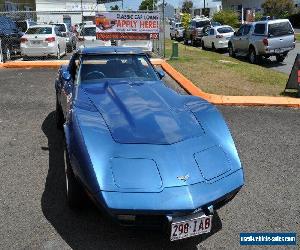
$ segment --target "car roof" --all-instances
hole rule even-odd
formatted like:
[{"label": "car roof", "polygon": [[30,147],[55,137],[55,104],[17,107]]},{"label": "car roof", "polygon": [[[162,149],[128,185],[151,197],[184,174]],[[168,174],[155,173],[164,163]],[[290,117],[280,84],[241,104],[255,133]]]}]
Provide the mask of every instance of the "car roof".
[{"label": "car roof", "polygon": [[289,20],[287,19],[276,19],[274,20],[266,20],[254,22],[251,24],[259,24],[274,23],[289,22]]},{"label": "car roof", "polygon": [[53,28],[53,25],[45,24],[40,24],[36,25],[30,26],[30,28],[34,28],[43,27]]},{"label": "car roof", "polygon": [[142,50],[142,49],[126,47],[110,46],[100,46],[96,47],[86,48],[79,49],[77,53],[78,53],[81,55],[92,55],[111,54],[141,54],[146,55]]},{"label": "car roof", "polygon": [[86,24],[81,27],[83,28],[91,28],[92,26],[92,28],[97,26],[93,24]]},{"label": "car roof", "polygon": [[231,26],[227,25],[222,25],[213,27],[211,27],[215,29],[224,28],[233,28]]}]

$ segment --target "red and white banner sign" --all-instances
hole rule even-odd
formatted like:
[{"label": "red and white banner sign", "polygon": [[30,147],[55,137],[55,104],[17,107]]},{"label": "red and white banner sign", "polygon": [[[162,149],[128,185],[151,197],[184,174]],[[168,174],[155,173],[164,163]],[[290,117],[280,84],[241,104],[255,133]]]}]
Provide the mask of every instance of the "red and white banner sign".
[{"label": "red and white banner sign", "polygon": [[96,14],[95,21],[97,28],[97,39],[104,40],[114,39],[119,40],[119,39],[134,40],[140,40],[159,39],[160,23],[160,17],[159,13],[135,12],[101,12]]}]

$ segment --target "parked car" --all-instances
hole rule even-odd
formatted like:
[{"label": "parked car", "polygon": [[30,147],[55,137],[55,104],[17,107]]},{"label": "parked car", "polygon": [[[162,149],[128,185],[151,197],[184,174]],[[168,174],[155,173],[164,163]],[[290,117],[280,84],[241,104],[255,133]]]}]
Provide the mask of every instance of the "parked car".
[{"label": "parked car", "polygon": [[25,59],[32,57],[55,56],[58,60],[62,56],[66,54],[66,42],[61,32],[59,32],[57,27],[53,25],[37,25],[29,28],[25,34],[21,39],[21,53]]},{"label": "parked car", "polygon": [[0,62],[2,61],[3,62],[11,60],[12,55],[15,55],[20,54],[20,43],[23,33],[19,31],[16,25],[16,24],[11,18],[3,16],[0,16],[0,44],[1,42],[0,51]]},{"label": "parked car", "polygon": [[211,26],[213,27],[222,26],[222,24],[218,22],[215,21],[211,21]]},{"label": "parked car", "polygon": [[109,39],[108,41],[98,40],[96,37],[96,31],[101,32],[101,30],[94,25],[84,25],[78,37],[77,48],[91,47],[104,46],[111,46],[111,42]]},{"label": "parked car", "polygon": [[24,20],[20,21],[16,21],[17,28],[20,29],[18,30],[24,33],[28,30],[28,28],[32,26],[33,26],[38,24],[34,21],[30,20]]},{"label": "parked car", "polygon": [[71,52],[76,49],[76,43],[77,39],[75,34],[69,30],[67,24],[63,23],[56,23],[52,25],[56,25],[54,26],[58,27],[58,31],[62,33],[63,37],[65,37],[67,49],[67,52]]},{"label": "parked car", "polygon": [[283,62],[288,54],[288,52],[294,49],[296,40],[293,28],[289,20],[285,19],[280,19],[276,20],[271,20],[255,22],[254,23],[242,25],[238,31],[234,33],[229,42],[229,52],[230,56],[235,57],[236,55],[247,56],[251,63],[258,63],[262,57],[268,58],[271,56],[275,56],[278,62]]},{"label": "parked car", "polygon": [[65,145],[65,154],[66,194],[68,203],[71,208],[77,208],[84,205],[84,200],[87,196],[102,210],[122,225],[166,226],[171,233],[170,240],[176,240],[210,232],[212,225],[213,212],[233,198],[244,184],[243,171],[233,139],[222,116],[213,105],[202,99],[194,96],[181,95],[167,87],[161,80],[165,73],[155,69],[144,52],[139,49],[113,47],[83,48],[74,53],[68,65],[64,65],[59,69],[55,83],[56,99],[56,116],[58,129],[64,129]]},{"label": "parked car", "polygon": [[201,16],[198,16],[191,20],[188,27],[185,31],[185,34],[184,43],[187,44],[190,42],[193,46],[200,44],[201,44],[201,40],[203,36],[204,32],[203,31],[207,26],[211,26],[211,22],[209,18]]},{"label": "parked car", "polygon": [[170,28],[170,38],[179,41],[183,40],[184,36],[184,27],[183,27],[181,22],[176,22],[178,23],[173,23]]},{"label": "parked car", "polygon": [[149,55],[150,54],[153,52],[153,42],[150,40],[117,40],[116,43],[117,46],[122,47],[126,47],[137,48],[141,49],[141,50]]},{"label": "parked car", "polygon": [[221,49],[228,49],[228,42],[233,35],[234,34],[234,30],[231,26],[223,25],[225,26],[220,26],[212,27],[206,32],[202,38],[201,44],[203,49],[209,48],[214,50]]}]

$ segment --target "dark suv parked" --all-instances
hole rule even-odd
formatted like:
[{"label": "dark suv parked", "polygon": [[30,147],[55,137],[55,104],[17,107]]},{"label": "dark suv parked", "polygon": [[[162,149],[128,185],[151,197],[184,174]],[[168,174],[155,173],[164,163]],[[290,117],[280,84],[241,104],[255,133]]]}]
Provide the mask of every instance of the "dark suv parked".
[{"label": "dark suv parked", "polygon": [[23,33],[19,31],[14,21],[8,17],[2,16],[0,16],[0,40],[1,44],[0,57],[2,56],[2,58],[0,58],[3,62],[10,60],[12,55],[15,54],[15,55],[20,53],[20,39]]}]

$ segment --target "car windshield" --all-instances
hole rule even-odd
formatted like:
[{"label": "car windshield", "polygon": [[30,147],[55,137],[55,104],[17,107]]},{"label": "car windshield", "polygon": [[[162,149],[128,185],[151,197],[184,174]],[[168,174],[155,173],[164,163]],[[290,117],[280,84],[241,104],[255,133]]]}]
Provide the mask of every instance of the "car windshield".
[{"label": "car windshield", "polygon": [[20,22],[16,22],[17,28],[23,32],[26,32],[27,29],[27,25],[26,21],[18,21]]},{"label": "car windshield", "polygon": [[288,22],[281,22],[279,23],[273,23],[269,24],[268,28],[268,32],[270,38],[271,37],[281,36],[294,34],[291,24]]},{"label": "car windshield", "polygon": [[210,21],[208,20],[206,21],[197,21],[196,24],[196,28],[200,28],[211,25]]},{"label": "car windshield", "polygon": [[82,30],[80,35],[83,36],[96,36],[96,27],[85,27],[87,28],[83,28],[83,30]]},{"label": "car windshield", "polygon": [[56,27],[58,27],[58,31],[61,32],[66,32],[66,26],[63,24],[55,24]]},{"label": "car windshield", "polygon": [[31,27],[33,28],[29,28],[26,33],[27,34],[52,34],[52,28],[50,27]]},{"label": "car windshield", "polygon": [[230,33],[235,31],[230,27],[221,27],[223,28],[218,28],[217,31],[222,34],[223,33]]},{"label": "car windshield", "polygon": [[87,56],[83,57],[83,60],[80,66],[80,70],[78,80],[78,84],[86,84],[97,83],[104,80],[109,79],[116,79],[125,78],[131,81],[154,81],[158,80],[158,77],[152,66],[145,55],[134,55],[128,54],[122,55],[107,55]]}]

